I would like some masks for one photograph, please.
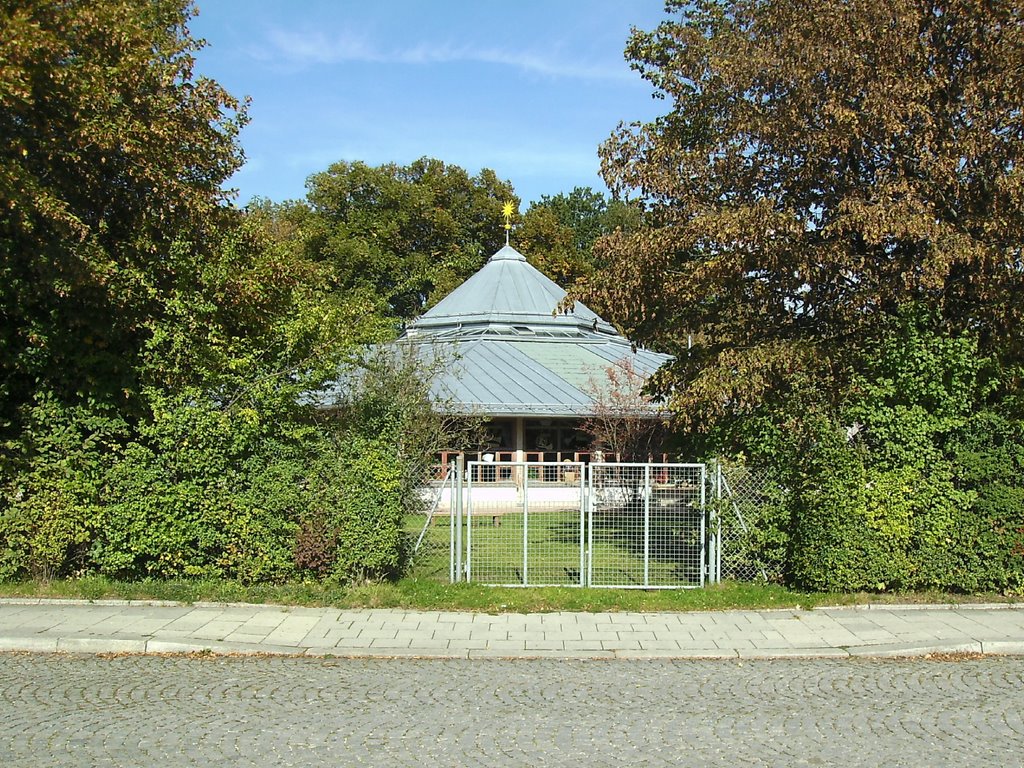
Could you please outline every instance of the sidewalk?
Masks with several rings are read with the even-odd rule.
[[[350,610],[252,605],[186,604],[147,601],[107,601],[0,599],[0,651],[95,653],[153,653],[276,654],[319,656],[467,658],[724,658],[910,656],[944,652],[1024,655],[1024,605],[906,606],[671,613],[609,613],[487,614],[380,609]]]

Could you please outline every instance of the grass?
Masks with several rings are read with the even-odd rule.
[[[244,585],[230,581],[164,581],[118,582],[95,576],[76,579],[0,583],[0,597],[103,599],[155,599],[191,603],[201,601],[259,603],[298,606],[327,606],[339,608],[396,608],[494,613],[516,612],[586,611],[591,612],[624,611],[640,612],[786,608],[877,603],[1007,602],[1007,598],[996,595],[951,595],[943,593],[877,594],[837,594],[796,592],[780,586],[733,582],[700,589],[659,591],[557,587],[539,588],[488,587],[477,584],[446,584],[432,580],[410,578],[391,583],[344,586],[303,583],[272,585]]]

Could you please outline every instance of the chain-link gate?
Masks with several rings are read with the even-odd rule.
[[[584,546],[585,506],[584,464],[569,462],[471,462],[466,465],[466,554],[465,579],[488,584],[511,586],[583,586],[585,558]]]
[[[641,589],[700,587],[716,576],[709,566],[718,547],[706,499],[707,472],[704,464],[615,463],[589,465],[588,564],[588,586]]]
[[[698,587],[718,579],[719,541],[714,505],[707,504],[707,470],[704,464],[616,464],[569,462],[471,462],[460,472],[450,508],[453,515],[450,570],[454,577],[486,584],[509,586],[584,586],[652,589]]]
[[[423,488],[422,509],[406,520],[414,576],[455,582],[467,579],[490,584],[658,588],[696,587],[725,580],[781,581],[786,556],[784,531],[791,514],[792,493],[772,470],[719,461],[703,464],[650,464],[507,462],[473,462],[464,467],[454,461],[447,467],[437,467],[432,482]]]

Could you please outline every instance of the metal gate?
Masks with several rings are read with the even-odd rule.
[[[699,587],[718,580],[719,540],[713,505],[707,504],[708,475],[705,464],[644,464],[560,462],[471,462],[459,473],[455,494],[451,573],[456,579],[503,586],[581,586],[654,589]]]
[[[582,586],[584,582],[585,554],[584,548],[585,506],[584,464],[568,462],[473,462],[466,466],[466,548],[465,575],[467,580],[506,586]]]
[[[589,465],[588,554],[588,586],[642,589],[700,587],[709,580],[709,553],[716,549],[709,532],[708,507],[706,503],[707,468],[702,464],[615,463]]]

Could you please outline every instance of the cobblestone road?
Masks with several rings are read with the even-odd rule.
[[[951,661],[836,660],[712,661],[445,661],[0,655],[0,766],[15,768],[49,766],[289,766],[293,765],[450,766],[1001,766],[1024,766],[1024,659],[1007,657]]]

